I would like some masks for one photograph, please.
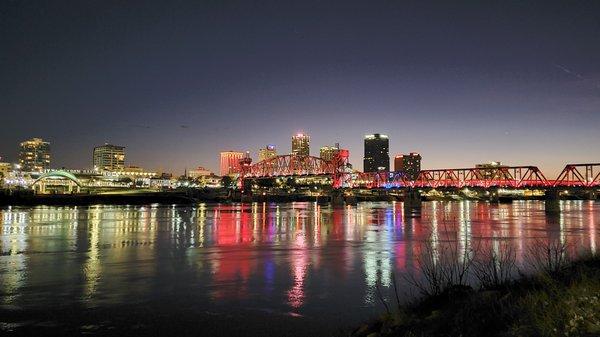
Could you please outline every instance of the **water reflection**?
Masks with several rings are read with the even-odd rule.
[[[462,259],[476,249],[500,251],[509,245],[516,253],[518,263],[522,263],[529,247],[535,242],[563,242],[569,244],[571,254],[597,250],[600,204],[587,201],[563,201],[559,215],[545,214],[543,202],[520,201],[509,204],[462,202],[424,202],[420,217],[405,217],[403,202],[360,203],[355,206],[335,207],[310,203],[199,204],[193,207],[180,207],[175,205],[62,207],[7,207],[0,210],[0,302],[5,305],[32,307],[78,302],[87,306],[105,306],[133,301],[141,303],[165,298],[192,302],[196,307],[224,310],[238,306],[324,317],[341,315],[338,308],[347,307],[348,321],[377,309],[376,287],[391,287],[393,273],[417,273],[418,258],[427,248],[434,252],[434,263],[439,263],[445,247],[455,244],[460,248],[457,258]]]

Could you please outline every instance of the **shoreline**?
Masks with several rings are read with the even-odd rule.
[[[390,309],[392,302],[385,304],[387,312],[379,317],[361,325],[350,333],[350,337],[451,336],[532,336],[600,336],[600,255],[596,254],[572,261],[565,261],[557,264],[556,260],[537,261],[553,267],[540,269],[532,275],[526,276],[520,273],[518,278],[492,285],[474,287],[462,284],[447,285],[441,293],[425,295],[408,304],[397,304],[396,308]]]

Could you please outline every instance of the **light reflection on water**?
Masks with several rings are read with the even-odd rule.
[[[195,207],[162,206],[10,207],[0,209],[0,304],[27,308],[50,306],[60,303],[80,303],[90,307],[132,302],[142,303],[166,298],[192,302],[199,307],[225,312],[232,306],[291,313],[309,317],[336,318],[341,324],[380,311],[375,287],[389,288],[392,284],[392,273],[413,273],[424,243],[430,243],[435,260],[439,261],[440,248],[450,241],[458,244],[460,257],[472,248],[502,250],[501,242],[510,242],[520,264],[534,240],[569,242],[572,255],[588,250],[597,252],[600,204],[589,201],[564,201],[560,215],[546,216],[542,202],[518,201],[511,204],[493,204],[463,201],[461,202],[424,202],[421,218],[405,218],[402,202],[363,203],[339,208],[311,203],[200,204]]]

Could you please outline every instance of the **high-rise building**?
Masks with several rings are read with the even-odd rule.
[[[299,133],[293,136],[292,137],[292,150],[291,154],[293,155],[308,156],[310,155],[310,136],[306,134],[302,133]]]
[[[364,136],[364,155],[363,168],[364,172],[389,171],[389,140],[387,135],[379,134],[373,134]]]
[[[51,154],[50,153],[50,143],[44,141],[40,138],[33,138],[20,143],[19,162],[22,170],[31,172],[35,171],[40,172],[50,167]]]
[[[422,158],[420,154],[415,152],[412,152],[408,154],[404,154],[396,155],[394,159],[394,171],[401,171],[405,173],[406,177],[410,180],[416,180],[421,170],[421,160]]]
[[[263,161],[277,156],[277,152],[275,146],[275,145],[270,144],[263,148],[259,149],[259,161]]]
[[[244,152],[236,151],[221,151],[220,154],[220,175],[223,176],[240,172],[241,165],[240,162],[244,157]]]
[[[93,152],[93,166],[94,170],[101,171],[122,171],[125,166],[125,147],[113,145],[107,143],[100,146],[94,147]]]
[[[339,143],[336,143],[335,146],[325,146],[320,148],[320,158],[324,160],[330,161],[333,160],[340,150]]]

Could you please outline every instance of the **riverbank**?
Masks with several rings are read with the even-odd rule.
[[[489,285],[476,289],[462,285],[454,285],[446,288],[439,294],[426,296],[409,305],[399,305],[381,317],[356,329],[350,336],[356,337],[415,336],[600,336],[600,257],[597,255],[562,265],[555,264],[551,261],[534,276],[523,276],[519,279],[502,284]]]

